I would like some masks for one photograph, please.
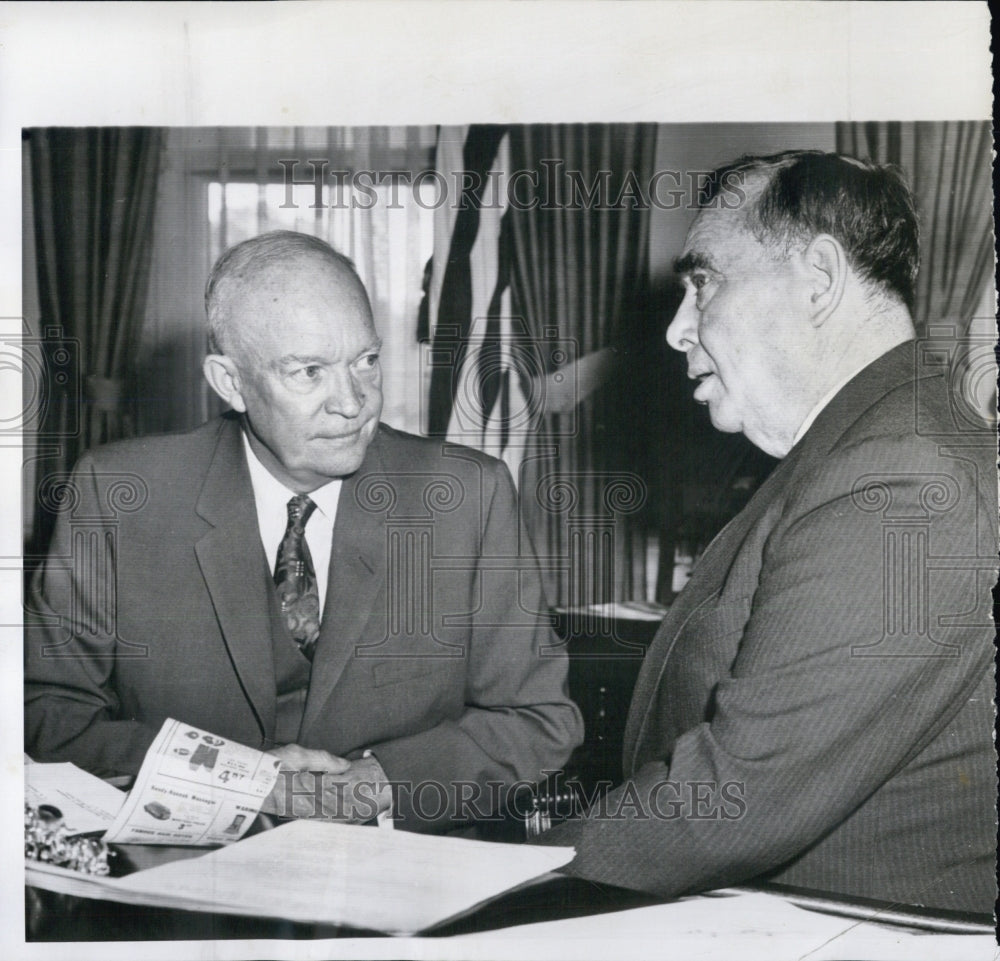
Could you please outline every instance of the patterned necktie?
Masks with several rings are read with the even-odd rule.
[[[299,494],[290,499],[287,506],[288,521],[285,533],[278,549],[274,576],[285,621],[290,633],[304,655],[311,660],[320,629],[319,599],[316,580],[310,553],[304,535],[306,523],[316,506],[306,494]]]

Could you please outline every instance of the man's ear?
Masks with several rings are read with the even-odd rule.
[[[841,244],[829,234],[819,234],[810,241],[802,255],[802,262],[805,273],[812,325],[819,327],[836,311],[842,301],[850,269],[846,254]]]
[[[203,373],[208,383],[224,402],[238,412],[242,413],[246,411],[246,405],[242,396],[239,373],[234,362],[230,357],[220,354],[209,354],[205,359],[203,365]]]

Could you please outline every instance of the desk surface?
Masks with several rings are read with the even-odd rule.
[[[727,891],[666,903],[646,905],[609,913],[538,922],[449,938],[434,955],[443,959],[473,956],[480,959],[547,956],[586,959],[626,957],[672,961],[739,957],[743,961],[774,961],[788,957],[821,961],[862,957],[871,961],[909,961],[917,957],[929,961],[975,961],[998,958],[996,938],[988,928],[977,934],[930,933],[926,931],[806,910],[780,895],[748,891]]]
[[[143,958],[203,956],[205,946],[191,945],[188,952],[175,943],[213,941],[213,958],[305,956],[295,942],[324,939],[323,957],[531,958],[540,956],[590,959],[624,956],[667,959],[732,958],[735,946],[741,959],[807,958],[811,961],[849,957],[909,960],[913,958],[979,961],[998,957],[995,938],[988,927],[965,925],[967,933],[938,932],[802,908],[785,894],[731,889],[663,904],[650,896],[559,876],[553,876],[503,897],[416,939],[383,938],[351,930],[270,920],[149,908],[26,890],[30,940],[37,949],[52,948],[51,957],[65,957],[66,941],[93,942],[75,946],[72,956],[103,958],[109,941],[149,941],[142,949]]]

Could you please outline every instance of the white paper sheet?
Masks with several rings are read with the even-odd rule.
[[[130,793],[104,837],[105,842],[180,845],[228,844],[241,838],[254,820],[276,780],[280,763],[278,758],[241,744],[233,742],[172,719],[167,719],[149,750]]]
[[[340,924],[398,934],[414,933],[459,914],[517,885],[568,863],[576,853],[569,847],[533,847],[432,836],[321,821],[299,820],[198,858],[162,865],[113,882],[130,901],[139,893],[155,898],[152,902],[180,908],[282,918],[295,921]]]
[[[25,763],[25,801],[35,807],[46,804],[56,807],[62,813],[64,825],[69,835],[106,830],[114,821],[127,797],[124,793],[71,763],[39,763]]]
[[[738,958],[742,961],[771,961],[795,958],[805,961],[833,961],[845,958],[864,958],[873,961],[996,961],[996,942],[988,927],[982,925],[980,934],[929,934],[923,930],[878,924],[878,912],[872,909],[869,921],[805,910],[778,894],[720,892],[621,912],[541,922],[457,937],[435,943],[437,958],[507,959],[511,958],[556,957],[586,961],[603,961],[608,957],[657,958],[663,961],[703,961],[707,959]]]

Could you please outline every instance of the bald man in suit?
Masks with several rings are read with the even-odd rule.
[[[162,721],[168,716],[279,755],[285,775],[264,807],[271,813],[363,821],[390,811],[397,824],[416,830],[442,830],[502,813],[508,793],[564,762],[583,734],[579,713],[566,694],[566,661],[548,626],[538,567],[519,517],[511,478],[501,463],[476,451],[405,434],[382,424],[379,344],[367,295],[350,262],[314,237],[280,230],[236,245],[215,266],[205,294],[213,352],[205,359],[205,378],[232,411],[187,434],[139,439],[88,452],[75,470],[47,562],[33,586],[26,630],[25,707],[26,750],[38,761],[71,761],[101,776],[135,774]]]
[[[576,845],[572,874],[670,897],[759,879],[841,895],[989,914],[995,901],[996,771],[993,745],[994,645],[989,588],[996,582],[996,446],[993,432],[961,418],[940,354],[917,343],[910,311],[917,268],[917,224],[910,193],[896,172],[835,155],[794,152],[770,157],[746,158],[716,172],[714,190],[694,220],[677,267],[686,294],[666,334],[671,346],[685,353],[696,402],[707,405],[714,427],[743,435],[781,462],[743,510],[707,548],[650,646],[634,692],[624,741],[624,783],[584,817],[553,828],[539,842]]]

